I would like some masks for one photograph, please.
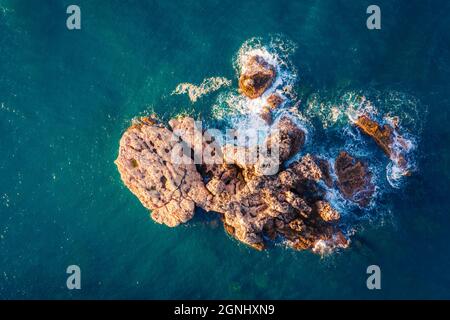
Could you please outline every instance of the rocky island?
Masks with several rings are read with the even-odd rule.
[[[336,187],[344,198],[360,206],[368,206],[374,191],[371,174],[366,164],[352,156],[343,150],[334,162],[334,166],[326,160],[306,153],[298,159],[286,165],[287,160],[301,151],[305,141],[305,132],[286,114],[272,124],[272,113],[284,100],[276,94],[270,94],[260,115],[278,134],[268,134],[262,145],[269,152],[277,145],[278,164],[270,174],[265,174],[265,170],[274,164],[273,159],[260,152],[261,146],[254,147],[222,144],[204,134],[205,129],[195,125],[194,119],[187,117],[173,118],[166,126],[155,115],[138,119],[126,130],[121,139],[118,157],[115,161],[123,182],[151,213],[152,220],[170,227],[175,227],[192,219],[197,207],[220,216],[225,230],[229,235],[257,250],[262,250],[275,241],[281,241],[293,249],[315,251],[325,246],[331,249],[348,247],[350,240],[339,227],[340,213],[327,201],[326,188]],[[239,80],[239,91],[249,99],[261,98],[274,81],[277,73],[275,68],[258,55],[250,58],[241,73]],[[382,128],[368,118],[361,117],[356,124],[363,132],[373,137],[389,156],[393,155],[391,135],[393,131],[390,127]],[[202,159],[194,159],[194,150],[199,145],[218,161],[211,164]],[[244,161],[250,153],[258,155],[255,161]],[[183,161],[173,162],[173,154]]]

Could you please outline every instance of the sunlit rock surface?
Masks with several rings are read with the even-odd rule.
[[[279,239],[294,249],[313,249],[318,245],[326,242],[328,246],[343,247],[348,246],[348,241],[338,227],[339,214],[324,198],[324,193],[318,182],[324,177],[313,156],[306,155],[290,164],[285,170],[280,163],[273,175],[260,174],[258,164],[240,161],[236,154],[250,152],[245,147],[221,146],[204,137],[197,141],[195,137],[200,137],[203,129],[195,126],[193,119],[185,117],[171,120],[169,129],[154,118],[142,118],[125,131],[120,142],[119,154],[116,163],[124,183],[151,212],[151,217],[157,222],[172,227],[188,221],[194,216],[195,206],[220,215],[226,231],[234,238],[258,250],[262,250],[273,240]],[[269,135],[265,144],[271,147],[276,141],[279,146],[281,163],[301,149],[304,142],[304,132],[287,117],[277,122],[278,136]],[[193,163],[192,148],[196,147],[196,141],[204,147],[216,144],[213,150],[222,149],[215,154],[223,156],[224,162],[219,164]],[[171,156],[173,152],[177,152],[186,163],[173,163]],[[230,149],[235,148],[230,156]]]

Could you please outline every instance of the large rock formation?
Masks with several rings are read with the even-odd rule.
[[[272,84],[276,76],[276,71],[274,66],[270,64],[266,61],[260,56],[256,55],[248,58],[248,59],[243,66],[239,80],[239,88],[241,92],[248,97],[252,99],[256,98],[262,95]]]
[[[119,156],[115,163],[119,170],[123,182],[139,199],[144,206],[152,211],[151,216],[157,222],[173,227],[190,220],[194,214],[195,204],[205,204],[208,200],[209,193],[205,187],[201,177],[194,164],[189,162],[190,156],[182,153],[181,148],[176,148],[179,141],[170,130],[153,119],[149,118],[142,118],[124,133],[120,142]],[[186,164],[174,164],[172,160],[172,152],[179,152]]]
[[[336,174],[338,179],[338,187],[344,197],[362,206],[367,206],[369,203],[374,192],[374,186],[371,180],[371,174],[365,164],[360,161],[353,158],[347,153],[343,151],[339,155],[336,160],[334,165]]]
[[[250,103],[259,108],[257,112],[270,128],[264,141],[255,145],[238,141],[239,128],[226,143],[204,129],[190,117],[180,117],[170,120],[168,126],[163,124],[155,116],[139,118],[126,130],[121,139],[118,156],[115,162],[124,183],[146,208],[151,211],[151,219],[172,228],[192,219],[197,208],[219,215],[225,230],[230,236],[258,250],[262,250],[275,241],[281,241],[292,249],[325,252],[349,246],[349,241],[339,226],[341,215],[327,200],[331,189],[336,186],[345,198],[363,207],[368,205],[375,190],[367,165],[344,152],[340,153],[333,166],[325,159],[307,154],[287,165],[288,161],[301,150],[305,142],[305,132],[295,123],[294,118],[285,115],[273,120],[273,112],[282,104],[289,106],[289,100],[285,101],[286,97],[295,97],[292,85],[286,83],[281,91],[277,82],[276,92],[271,88],[277,76],[277,68],[258,54],[244,58],[239,79],[239,92],[251,99],[262,98]],[[406,159],[408,141],[399,135],[395,124],[382,126],[365,115],[357,117],[355,125],[363,132],[373,138],[388,156],[405,172],[409,169]],[[176,88],[175,93],[188,92],[193,101],[206,92],[211,83],[206,82],[197,87],[186,83]],[[214,88],[226,81],[221,78],[212,78]],[[289,110],[298,110],[298,103]]]
[[[287,169],[282,169],[282,162],[298,151],[304,143],[304,134],[289,117],[284,117],[277,124],[279,136],[269,135],[265,143],[270,149],[276,141],[279,145],[281,161],[273,175],[263,174],[262,168],[267,162],[264,155],[258,154],[259,158],[256,162],[246,162],[236,155],[250,152],[248,148],[227,145],[221,146],[213,139],[203,137],[199,140],[202,128],[195,127],[192,118],[181,118],[170,121],[172,131],[154,119],[143,118],[128,129],[121,139],[119,153],[116,163],[124,183],[152,213],[152,218],[157,222],[172,227],[190,220],[194,214],[195,207],[218,213],[221,217],[226,231],[236,239],[260,251],[265,248],[269,239],[282,239],[289,246],[295,249],[314,249],[325,244],[330,248],[347,246],[349,242],[337,226],[339,215],[324,198],[324,194],[318,182],[322,178],[322,172],[311,155],[306,155],[294,162]],[[198,148],[198,144],[209,150],[222,149],[214,152],[225,160],[221,163],[202,163],[195,165],[192,161],[193,149]],[[178,155],[178,160],[174,162],[174,155]]]

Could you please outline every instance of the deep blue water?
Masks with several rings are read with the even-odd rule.
[[[66,1],[60,0],[26,1],[0,0],[0,298],[82,298],[215,299],[238,298],[301,299],[324,298],[450,298],[450,250],[448,245],[450,224],[449,170],[450,162],[449,95],[450,57],[450,1],[410,1],[376,0],[382,11],[382,30],[370,31],[366,28],[366,8],[374,1],[314,0],[238,1],[231,0],[183,1]],[[364,93],[379,110],[405,116],[403,129],[417,139],[417,171],[398,189],[391,188],[380,173],[380,197],[366,219],[358,223],[359,230],[350,248],[327,257],[276,247],[264,253],[256,252],[229,238],[208,214],[202,213],[187,225],[172,229],[154,223],[146,210],[123,185],[113,162],[117,155],[118,141],[133,117],[153,111],[165,118],[188,110],[198,117],[213,118],[212,107],[220,93],[213,93],[192,104],[186,97],[169,95],[179,82],[200,83],[205,77],[222,76],[233,80],[233,88],[238,85],[232,60],[244,42],[253,37],[267,38],[273,34],[298,45],[290,59],[300,75],[296,88],[304,111],[316,98],[326,104],[347,103],[348,92]],[[328,131],[320,129],[320,116],[316,114],[310,119],[316,128],[312,140],[327,148],[353,147],[353,140],[342,140],[343,127],[337,126]],[[80,265],[82,272],[82,290],[69,291],[66,287],[66,267],[72,264]],[[382,273],[382,290],[369,291],[366,287],[366,267],[372,264],[380,265]],[[66,7],[78,3],[82,12],[82,30],[70,31],[66,28]],[[366,156],[383,172],[387,161],[373,143],[363,140]]]

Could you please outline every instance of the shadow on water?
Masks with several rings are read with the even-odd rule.
[[[371,241],[360,235],[355,235],[351,238],[352,242],[352,243],[351,247],[355,253],[363,257],[368,259],[376,255],[377,251]]]

